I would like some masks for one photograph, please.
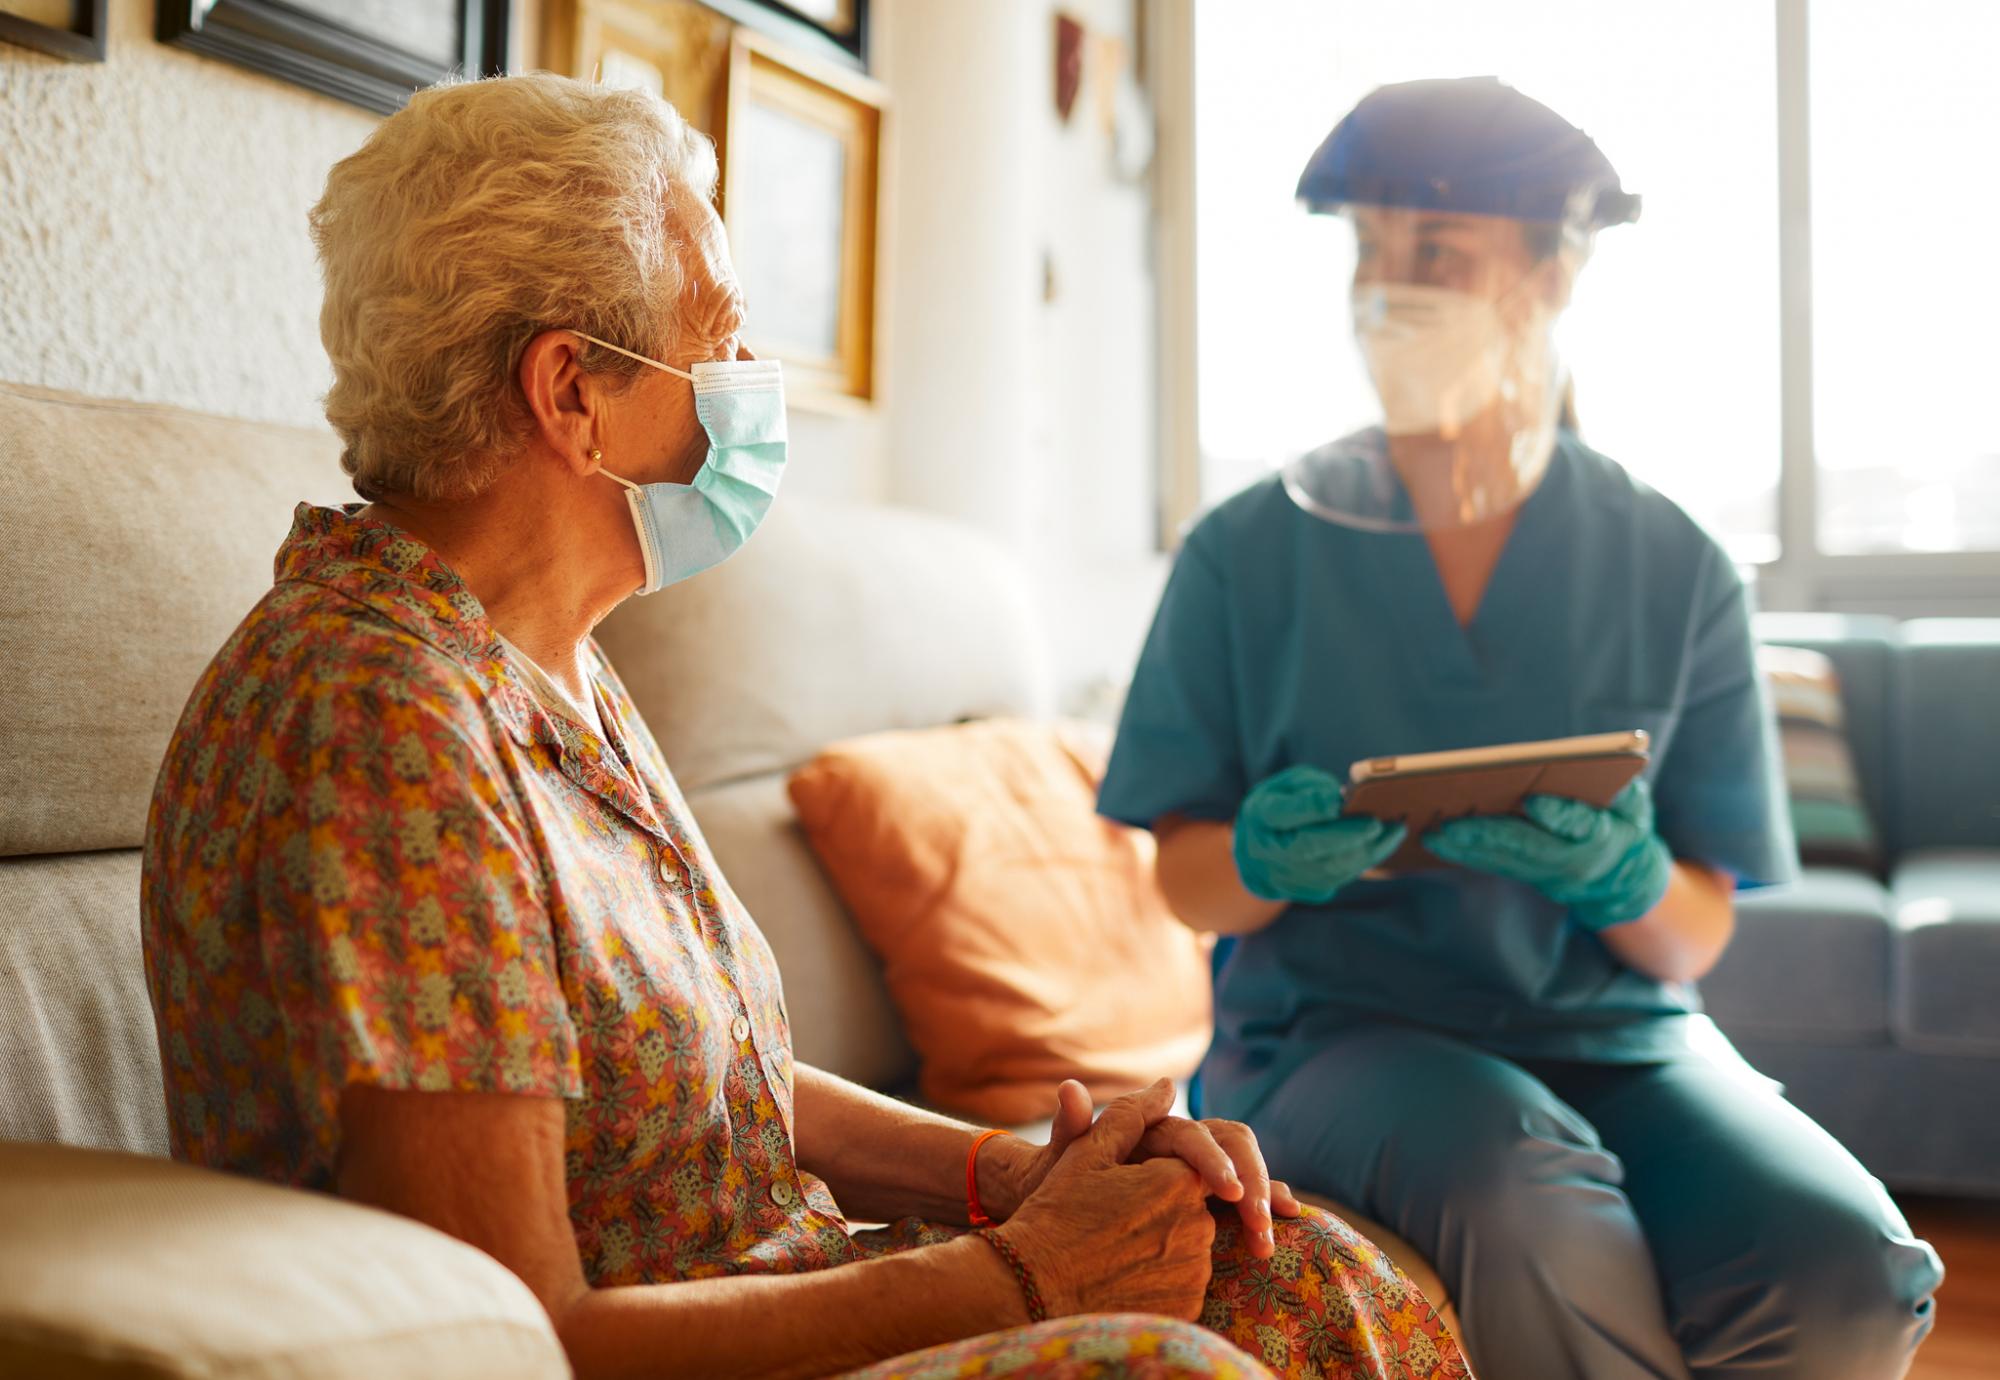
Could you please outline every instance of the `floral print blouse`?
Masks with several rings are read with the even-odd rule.
[[[476,597],[428,547],[355,511],[301,505],[276,561],[276,583],[229,639],[198,683],[167,753],[149,814],[142,900],[145,959],[163,1057],[174,1153],[182,1159],[288,1184],[330,1189],[339,1150],[338,1102],[344,1086],[495,1092],[564,1099],[569,1208],[587,1277],[597,1285],[822,1268],[861,1254],[823,1183],[800,1170],[794,1157],[791,1044],[778,973],[767,944],[721,876],[656,745],[612,670],[591,648],[601,736],[543,708],[510,661]]]

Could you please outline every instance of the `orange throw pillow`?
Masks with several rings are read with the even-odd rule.
[[[1081,1079],[1100,1102],[1164,1075],[1185,1076],[1196,1066],[1210,1038],[1211,1000],[1205,943],[1171,916],[1153,880],[1153,838],[1095,814],[1094,797],[1103,759],[1081,730],[995,719],[926,730],[881,733],[833,745],[790,778],[789,792],[809,841],[866,940],[884,961],[886,982],[922,1062],[920,1090],[926,1100],[997,1124],[1021,1124],[1053,1114],[1055,1085],[1067,1076]]]

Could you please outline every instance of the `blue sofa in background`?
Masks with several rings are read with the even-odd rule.
[[[1743,897],[1735,941],[1701,988],[1710,1014],[1755,1067],[1784,1084],[1793,1102],[1840,1138],[1878,1177],[1900,1189],[2000,1196],[2000,619],[1894,620],[1826,614],[1770,614],[1759,618],[1758,634],[1767,641],[1826,653],[1838,670],[1856,771],[1882,843],[1883,874],[1812,866],[1797,887]]]

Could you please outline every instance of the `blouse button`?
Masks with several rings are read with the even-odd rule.
[[[732,1035],[737,1043],[741,1043],[748,1039],[750,1032],[750,1024],[746,1016],[738,1016],[732,1024]]]
[[[673,870],[670,862],[664,855],[660,860],[658,869],[660,878],[663,882],[670,882],[673,877]]]
[[[793,1204],[796,1195],[791,1185],[781,1180],[773,1184],[769,1192],[770,1200],[780,1208],[788,1208]]]

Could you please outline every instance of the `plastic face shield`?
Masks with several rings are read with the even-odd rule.
[[[1511,514],[1534,492],[1550,463],[1567,382],[1555,341],[1555,317],[1582,255],[1583,237],[1552,225],[1423,209],[1361,206],[1349,209],[1357,237],[1357,262],[1351,302],[1357,365],[1365,370],[1380,405],[1380,425],[1305,455],[1287,466],[1282,478],[1295,504],[1321,518],[1367,531],[1424,532],[1476,526]]]

